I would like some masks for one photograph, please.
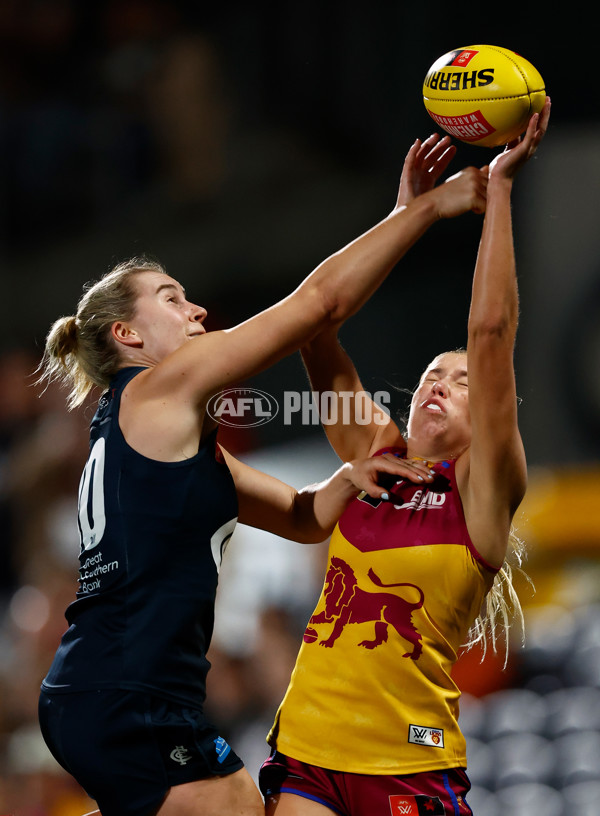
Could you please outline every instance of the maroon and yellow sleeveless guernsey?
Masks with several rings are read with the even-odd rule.
[[[362,494],[349,505],[332,534],[324,589],[307,627],[289,686],[267,740],[271,746],[286,755],[327,769],[366,774],[403,774],[466,766],[466,745],[457,723],[460,692],[449,674],[497,571],[485,563],[470,541],[455,478],[455,460],[434,464],[435,480],[423,487],[401,479],[388,490],[390,501],[377,500]],[[398,453],[399,449],[388,448],[377,453]]]

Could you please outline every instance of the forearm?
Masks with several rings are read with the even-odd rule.
[[[513,237],[511,206],[511,180],[502,178],[490,182],[488,189],[488,202],[477,259],[474,277],[468,327],[469,341],[486,338],[513,345],[518,319],[518,295]]]
[[[389,396],[384,392],[374,395],[365,393],[358,373],[352,361],[340,344],[336,326],[320,333],[308,344],[301,349],[302,357],[312,389],[320,398],[319,407],[328,411],[327,415],[321,414],[324,430],[331,446],[341,460],[346,461],[369,455],[372,450],[384,446],[378,444],[378,440],[385,437],[387,445],[392,437],[399,444],[399,432],[389,415],[377,402],[384,402]],[[326,393],[327,401],[321,396]]]
[[[318,484],[296,492],[294,502],[295,523],[298,530],[302,530],[303,541],[321,541],[329,535],[350,501],[363,491],[373,498],[386,501],[389,497],[379,479],[393,477],[392,480],[407,479],[418,484],[430,483],[435,476],[424,461],[406,461],[389,454],[383,455],[357,459],[347,462],[328,479]]]
[[[294,527],[301,541],[308,543],[322,541],[328,537],[334,529],[335,525],[349,503],[359,494],[360,490],[354,483],[349,475],[353,466],[349,463],[345,463],[333,475],[323,482],[303,488],[296,493],[294,504]]]
[[[438,218],[434,197],[425,195],[410,203],[407,207],[395,210],[386,218],[319,265],[300,287],[316,287],[324,301],[332,323],[343,322],[361,307],[381,284],[396,264]]]

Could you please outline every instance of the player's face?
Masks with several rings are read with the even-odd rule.
[[[142,340],[144,352],[153,361],[158,362],[184,344],[207,332],[202,324],[207,314],[206,310],[188,301],[183,288],[176,280],[162,273],[156,272],[139,272],[136,278],[137,297],[134,317],[129,323]]]
[[[467,356],[463,353],[450,352],[442,354],[435,358],[422,375],[419,385],[412,398],[408,427],[408,436],[412,438],[443,437],[448,444],[449,451],[459,453],[470,444],[471,432],[468,396]]]

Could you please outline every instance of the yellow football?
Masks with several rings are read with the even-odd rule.
[[[475,145],[490,147],[506,144],[524,132],[531,115],[542,110],[546,96],[544,82],[539,72],[530,62],[509,49],[490,45],[474,45],[450,51],[436,60],[428,71],[423,84],[423,96],[426,109],[438,126],[457,139]]]

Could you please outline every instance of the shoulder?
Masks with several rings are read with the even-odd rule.
[[[128,444],[139,453],[147,457],[161,461],[179,461],[196,455],[201,439],[205,438],[209,428],[203,428],[203,412],[193,399],[174,388],[167,388],[157,375],[157,368],[152,367],[144,370],[127,383],[121,394],[119,413],[119,425]]]

